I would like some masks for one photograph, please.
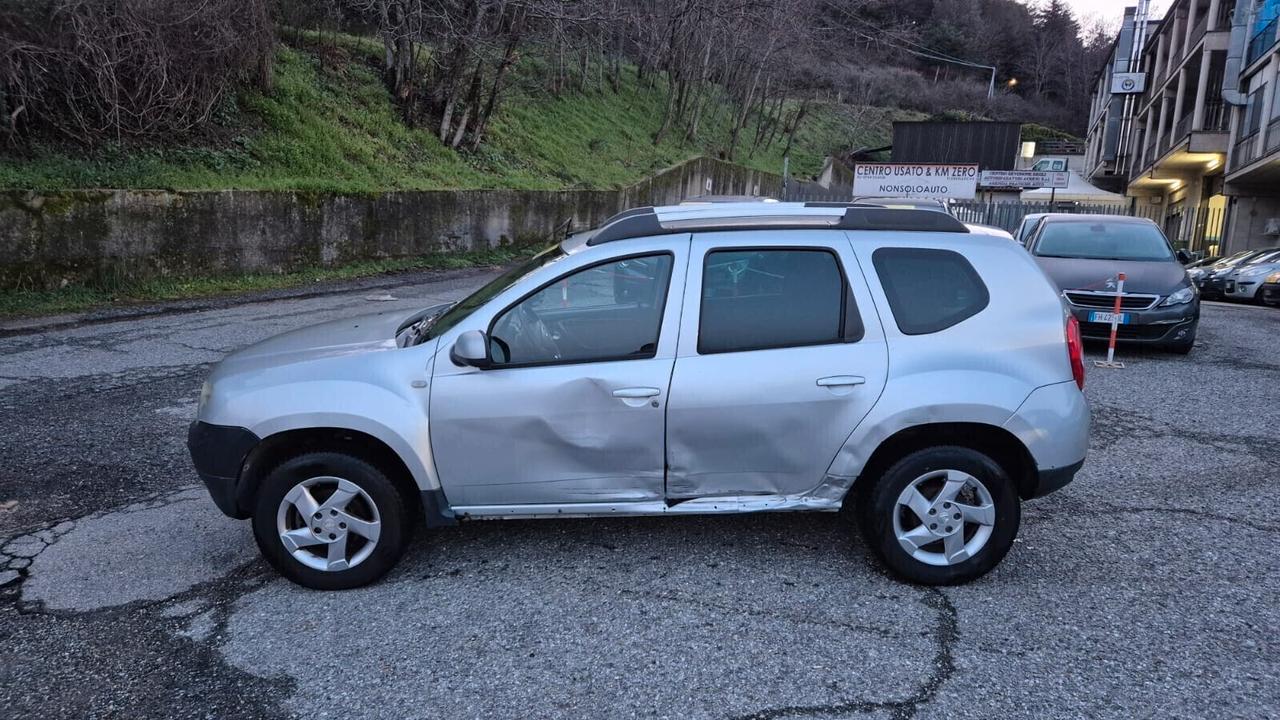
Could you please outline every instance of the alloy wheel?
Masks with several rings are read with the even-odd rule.
[[[277,512],[277,529],[282,544],[293,557],[306,566],[320,571],[335,572],[355,567],[368,558],[376,547],[381,531],[380,515],[371,497],[358,485],[348,480],[331,476],[321,476],[307,479],[295,485],[282,499]]]
[[[983,483],[974,476],[959,470],[943,469],[923,474],[907,485],[899,495],[893,510],[893,528],[900,547],[917,560],[934,566],[946,566],[961,563],[977,554],[992,536],[995,520],[995,508],[991,493]]]

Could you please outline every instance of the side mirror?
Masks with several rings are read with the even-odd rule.
[[[1178,249],[1175,254],[1179,262],[1184,265],[1188,264],[1192,262],[1192,258],[1190,254],[1184,249]]]
[[[471,330],[459,335],[450,352],[450,358],[456,365],[474,367],[482,370],[489,367],[493,364],[488,351],[488,342],[484,332],[477,330]]]

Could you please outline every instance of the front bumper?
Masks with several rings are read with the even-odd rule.
[[[1200,278],[1194,281],[1202,296],[1207,297],[1219,297],[1223,294],[1225,285],[1225,277],[1214,277]]]
[[[1263,277],[1252,277],[1254,278],[1233,279],[1229,279],[1225,281],[1222,294],[1228,298],[1236,300],[1253,300],[1257,295]]]
[[[246,428],[210,424],[196,420],[189,427],[187,444],[197,473],[208,489],[211,497],[220,510],[230,517],[241,519],[249,517],[249,508],[242,508],[238,500],[238,486],[240,471],[248,454],[258,443],[260,439]]]
[[[1117,342],[1141,344],[1166,344],[1184,342],[1195,335],[1200,310],[1198,298],[1190,303],[1168,307],[1156,307],[1143,311],[1123,310],[1129,322],[1117,325]],[[1080,323],[1082,337],[1087,340],[1109,340],[1111,328],[1109,323],[1089,322],[1090,313],[1101,309],[1070,305],[1070,312]]]

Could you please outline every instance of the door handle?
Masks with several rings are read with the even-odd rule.
[[[612,392],[613,397],[628,399],[636,399],[653,397],[660,394],[660,389],[651,387],[631,387],[618,389]]]
[[[828,387],[834,387],[853,386],[865,384],[866,380],[863,376],[842,375],[819,378],[816,382],[817,386]]]

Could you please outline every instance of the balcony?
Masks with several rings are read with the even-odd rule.
[[[1280,17],[1271,20],[1264,28],[1252,37],[1249,43],[1246,56],[1245,67],[1249,67],[1260,58],[1275,44],[1277,36],[1277,21]]]
[[[1183,50],[1184,55],[1189,54],[1190,50],[1194,48],[1202,36],[1206,33],[1208,21],[1208,13],[1204,12],[1201,16],[1192,30],[1186,46]]]
[[[1190,133],[1191,129],[1191,124],[1193,117],[1193,113],[1187,112],[1176,124],[1171,139],[1176,142]]]
[[[1252,132],[1235,145],[1227,174],[1227,182],[1240,187],[1252,186],[1272,192],[1277,183],[1280,183],[1280,116],[1271,120],[1268,124]],[[1263,140],[1260,149],[1258,140],[1261,133]]]
[[[1257,131],[1255,131],[1237,141],[1232,153],[1232,168],[1241,168],[1257,159],[1258,155],[1257,150]]]
[[[1211,90],[1210,99],[1205,104],[1205,113],[1204,124],[1200,131],[1218,133],[1225,133],[1229,131],[1229,114],[1221,97],[1221,88],[1219,84],[1216,90]]]

